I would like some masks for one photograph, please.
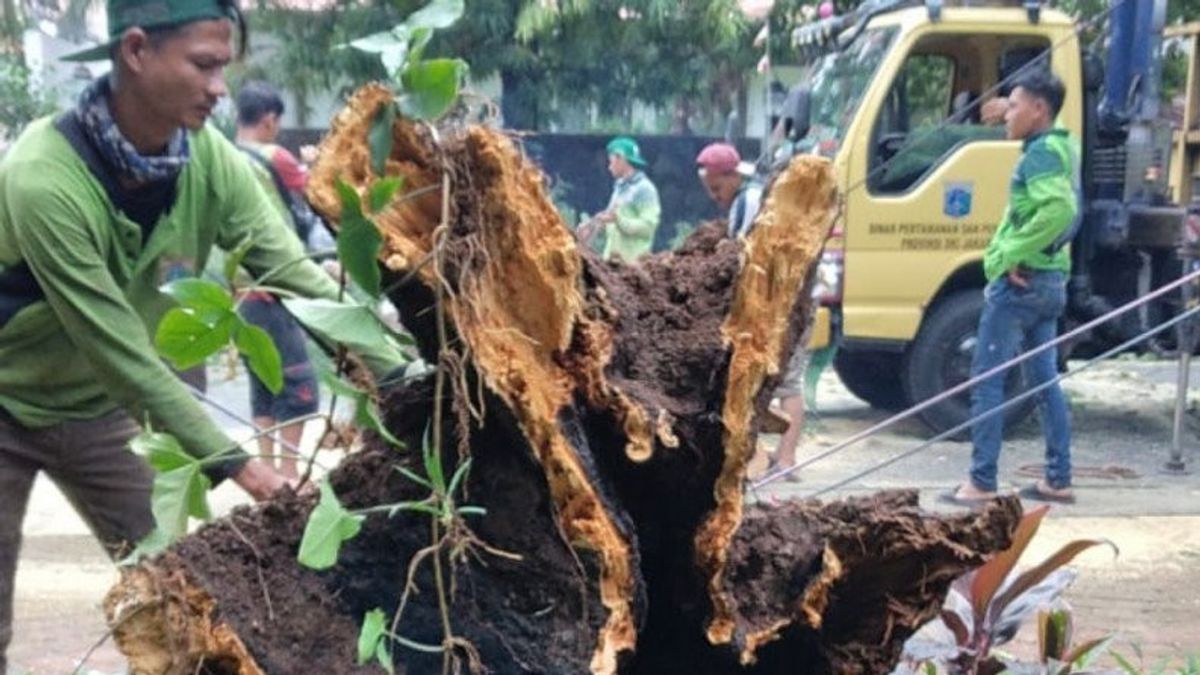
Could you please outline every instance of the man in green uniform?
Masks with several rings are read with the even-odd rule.
[[[108,0],[109,43],[77,55],[77,60],[113,59],[112,74],[92,82],[72,111],[32,123],[0,161],[0,674],[7,668],[4,652],[11,639],[13,587],[23,516],[35,476],[43,470],[59,486],[112,556],[119,556],[154,528],[150,504],[152,471],[126,447],[143,422],[175,436],[197,458],[226,452],[229,459],[211,466],[214,479],[230,477],[256,499],[265,499],[285,484],[285,479],[265,463],[242,455],[155,352],[150,335],[172,301],[158,290],[163,282],[202,270],[213,248],[233,249],[246,240],[253,243],[243,265],[256,276],[305,254],[299,241],[269,199],[242,153],[205,122],[225,90],[223,69],[232,59],[235,26],[244,45],[244,22],[232,0]],[[336,298],[337,288],[316,264],[305,261],[272,278],[271,284],[304,296]]]
[[[644,172],[646,164],[635,141],[628,137],[616,137],[607,145],[609,171],[615,181],[610,201],[606,209],[594,217],[591,225],[597,229],[584,235],[585,239],[601,230],[605,231],[606,238],[602,256],[606,261],[617,255],[626,262],[634,262],[638,258],[651,252],[656,231],[659,225],[661,210],[657,189]]]
[[[1077,144],[1065,130],[1053,126],[1066,94],[1063,84],[1052,74],[1038,70],[1016,81],[1005,114],[1008,139],[1023,141],[1023,152],[1012,178],[1007,210],[984,254],[984,271],[987,282],[971,374],[978,377],[1015,357],[1020,350],[1036,348],[1056,338],[1058,321],[1066,306],[1066,278],[1071,266],[1067,245],[1080,224],[1080,159]],[[1037,396],[1046,446],[1045,477],[1021,492],[1024,497],[1045,501],[1074,502],[1071,486],[1070,427],[1069,410],[1059,384],[1051,384]],[[1003,433],[1003,413],[997,412],[975,423],[972,429],[973,452],[968,482],[946,497],[949,501],[970,506],[998,495],[997,471]],[[979,383],[972,391],[972,418],[995,410],[1004,400],[1005,370]],[[1024,364],[1031,388],[1051,381],[1057,376],[1057,349],[1047,349]]]

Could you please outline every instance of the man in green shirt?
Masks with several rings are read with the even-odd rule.
[[[269,199],[242,153],[205,122],[225,90],[223,69],[232,59],[235,26],[244,47],[244,22],[232,0],[108,0],[109,43],[77,55],[78,60],[113,59],[113,73],[92,83],[72,111],[32,123],[0,161],[0,674],[7,668],[4,652],[11,638],[13,586],[23,516],[35,476],[44,470],[64,492],[112,556],[121,555],[155,526],[150,506],[152,471],[126,447],[144,421],[177,437],[187,451],[200,458],[228,452],[229,459],[211,466],[213,478],[230,477],[256,499],[265,499],[285,484],[285,479],[265,463],[242,454],[156,354],[150,335],[173,302],[158,290],[163,282],[203,270],[213,248],[231,249],[252,241],[243,266],[257,275],[304,256],[302,245]],[[337,288],[318,266],[306,260],[273,277],[269,283],[303,296],[336,299]]]
[[[635,141],[628,137],[616,137],[607,146],[609,172],[615,180],[612,194],[607,208],[593,218],[594,231],[589,228],[586,238],[601,230],[605,231],[606,238],[602,256],[605,261],[617,256],[628,262],[634,262],[638,258],[651,252],[656,231],[659,225],[661,210],[657,189],[644,172],[646,164]]]
[[[976,377],[1014,358],[1023,349],[1032,350],[1056,338],[1058,321],[1066,306],[1066,277],[1070,268],[1068,245],[1080,222],[1079,150],[1067,132],[1053,126],[1066,94],[1062,83],[1052,74],[1039,70],[1020,78],[1014,85],[1005,116],[1008,139],[1023,141],[1023,153],[1013,174],[1007,210],[984,255],[984,270],[987,284],[971,373]],[[1046,443],[1045,477],[1022,492],[1023,497],[1047,501],[1071,502],[1070,420],[1066,402],[1058,383],[1050,385],[1037,396]],[[998,411],[975,423],[972,431],[973,453],[969,481],[948,497],[954,502],[971,504],[997,496],[997,468],[1003,432],[1003,413]],[[1005,400],[1004,383],[1007,373],[1002,371],[978,384],[972,392],[972,418],[995,410]],[[1057,350],[1049,348],[1024,363],[1031,388],[1049,382],[1057,376]]]

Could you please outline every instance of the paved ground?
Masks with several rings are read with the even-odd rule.
[[[1200,474],[1168,477],[1159,471],[1169,450],[1175,369],[1172,364],[1114,360],[1082,375],[1069,384],[1075,427],[1075,465],[1083,470],[1111,466],[1132,470],[1136,477],[1117,479],[1082,476],[1077,481],[1078,505],[1054,508],[1026,559],[1041,559],[1069,539],[1107,536],[1121,548],[1118,559],[1099,549],[1079,557],[1080,578],[1067,597],[1076,610],[1077,633],[1085,638],[1113,632],[1118,650],[1131,655],[1135,645],[1147,655],[1147,664],[1200,651],[1200,631],[1194,619],[1200,612]],[[98,605],[116,574],[54,486],[42,481],[36,488],[25,526],[26,537],[18,580],[16,638],[9,655],[17,673],[52,674],[72,673],[79,658],[105,633]],[[918,487],[928,508],[942,509],[934,497],[964,479],[970,449],[966,444],[946,441],[833,494],[837,496],[888,488]],[[919,444],[928,434],[918,422],[907,422],[804,470],[801,484],[781,483],[764,489],[764,496],[805,496]],[[820,414],[802,448],[801,457],[813,455],[885,417],[855,400],[831,375],[821,381]],[[1036,425],[1030,424],[1007,445],[1002,460],[1002,481],[1012,488],[1032,481],[1018,470],[1040,461],[1041,445]],[[243,381],[213,383],[214,397],[245,415],[247,405]],[[107,642],[87,662],[96,673],[122,673],[122,660]],[[1188,420],[1188,465],[1200,462],[1196,449],[1200,419],[1194,393]],[[244,500],[234,487],[222,486],[212,499],[219,513]],[[1026,631],[1013,650],[1027,653],[1033,646]],[[224,420],[230,430],[245,434],[235,422]]]

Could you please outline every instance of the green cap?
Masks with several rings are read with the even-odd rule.
[[[631,164],[640,167],[645,167],[646,163],[641,155],[639,147],[635,140],[629,137],[622,136],[615,138],[608,143],[606,152],[610,155],[617,155],[623,158]]]
[[[149,29],[171,27],[202,20],[237,17],[237,10],[233,0],[107,0],[106,6],[109,31],[109,40],[105,43],[62,57],[63,61],[80,62],[107,60],[110,56],[112,46],[116,44],[124,32],[131,27]]]

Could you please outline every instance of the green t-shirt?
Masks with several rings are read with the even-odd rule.
[[[984,261],[985,278],[990,282],[1018,266],[1034,270],[1052,270],[1066,272],[1070,270],[1070,255],[1065,242],[1060,239],[1068,236],[1080,210],[1079,177],[1080,166],[1078,146],[1065,129],[1053,128],[1024,140],[1022,155],[1012,177],[1008,204],[1002,220],[985,252]]]
[[[606,239],[602,257],[606,260],[618,255],[627,262],[633,262],[640,257],[651,252],[655,233],[659,224],[661,209],[657,189],[643,171],[637,171],[628,177],[616,181],[608,208],[615,214],[615,221],[605,228]]]
[[[27,263],[44,297],[17,312],[0,327],[0,406],[22,424],[35,429],[64,421],[96,418],[119,407],[177,437],[189,452],[200,457],[229,449],[234,445],[157,355],[151,339],[159,319],[174,303],[157,289],[164,281],[202,271],[215,246],[228,250],[247,240],[254,242],[243,263],[256,276],[304,255],[302,246],[253,173],[248,159],[218,132],[208,127],[189,134],[191,158],[177,179],[175,204],[158,221],[144,245],[142,228],[114,208],[103,187],[48,117],[30,125],[0,163],[0,268]],[[337,298],[337,286],[316,264],[308,260],[291,266],[268,282],[306,297]]]

